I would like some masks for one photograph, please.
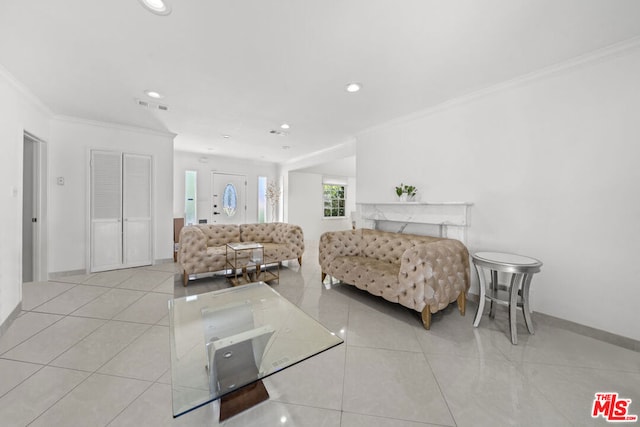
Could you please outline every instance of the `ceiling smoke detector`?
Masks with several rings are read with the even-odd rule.
[[[135,98],[135,103],[142,107],[153,110],[168,111],[169,107],[166,105],[151,102],[137,98]]]

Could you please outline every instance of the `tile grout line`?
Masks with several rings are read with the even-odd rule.
[[[0,396],[0,400],[29,379],[46,367],[46,365],[41,365],[38,369],[18,383],[1,395]],[[24,362],[11,359],[1,358],[0,359],[24,363],[31,363],[29,362]],[[38,365],[40,364],[36,364],[34,365]]]
[[[68,289],[56,295],[41,303],[34,307],[29,310],[22,310],[26,311],[33,311],[39,307],[53,300],[54,299],[59,297],[75,288],[81,284],[77,284],[67,283],[65,284],[73,285]],[[49,314],[56,314],[61,315],[60,313],[46,313]]]
[[[418,331],[414,329],[414,333],[417,340],[422,350],[422,355],[432,375],[437,386],[441,396],[453,421],[455,427],[458,423],[444,392],[430,362],[428,357],[423,348],[418,337]]]
[[[568,421],[570,425],[575,425],[565,414],[561,407],[557,407],[554,403],[554,401],[550,400],[547,396],[547,394],[542,391],[534,382],[527,379],[523,368],[525,364],[530,362],[521,362],[520,364],[515,366],[517,372],[519,372],[522,377],[536,392],[540,394],[543,398],[551,407],[555,409],[557,413],[561,416],[567,421]],[[554,364],[549,366],[555,366]]]
[[[17,344],[11,347],[2,353],[0,353],[0,358],[2,358],[7,353],[30,339],[36,335],[42,332],[51,327],[57,323],[63,320],[66,316],[57,314],[57,316],[62,316],[58,319],[49,325],[39,330],[28,337],[21,341]],[[52,315],[54,314],[48,313],[44,313],[36,312],[35,313]],[[32,362],[27,362],[23,361],[21,362],[30,363],[34,363]],[[28,310],[27,313],[31,313]]]
[[[104,427],[108,427],[117,418],[123,413],[144,394],[156,383],[154,382],[150,382],[148,386],[138,395],[134,398],[119,412],[107,422],[104,426]]]
[[[149,385],[121,411],[113,418],[108,422],[110,423],[153,385],[155,381],[151,382],[144,380],[123,376],[108,374],[104,374],[97,371],[112,360],[129,347],[141,336],[154,326],[157,326],[154,324],[138,323],[148,326],[141,334],[136,337],[121,350],[108,360],[93,371],[88,371],[77,369],[56,366],[50,364],[63,354],[109,323],[113,318],[109,319],[95,319],[97,320],[106,320],[103,324],[80,339],[59,354],[54,357],[45,365],[36,372],[38,372],[46,367],[50,367],[58,369],[67,369],[84,373],[88,373],[87,377],[45,409],[28,424],[32,424],[46,412],[71,393],[78,387],[94,375],[104,375],[126,379],[131,379],[139,381],[149,382]],[[81,316],[73,316],[72,313],[64,315],[50,326],[49,327],[58,322],[59,322],[68,317],[85,318]],[[34,336],[48,328],[47,327],[33,335]],[[89,303],[88,301],[87,303],[75,310],[74,312]],[[26,379],[14,387],[14,388],[26,381]],[[100,286],[98,285],[85,285],[88,286]],[[103,295],[97,296],[94,300]],[[137,301],[145,295],[142,295]],[[69,290],[73,289],[75,286],[69,289]],[[111,287],[111,289],[115,289],[115,287]],[[158,377],[159,379],[164,373]],[[128,322],[131,323],[136,323],[138,322]],[[90,317],[86,318],[94,319]],[[29,363],[33,362],[25,362]]]
[[[89,285],[79,284],[60,294],[54,298],[34,308],[32,311],[40,313],[51,314],[55,314],[59,315],[68,316],[92,302],[94,301],[103,295],[109,292],[112,288],[105,286],[94,285],[96,286]],[[104,288],[108,289],[108,290],[88,301],[75,309],[69,313],[54,313],[50,312],[34,311],[39,307],[53,300],[74,289],[79,286],[91,286],[95,288]],[[75,317],[80,317],[79,315]]]
[[[351,315],[349,306],[347,305],[346,335],[344,339],[345,352],[344,361],[343,376],[342,393],[340,411],[340,423],[342,426],[342,420],[344,412],[345,396],[346,385],[347,379],[347,363],[349,347],[348,339],[350,330],[349,324]],[[324,286],[321,282],[321,287],[325,287]]]

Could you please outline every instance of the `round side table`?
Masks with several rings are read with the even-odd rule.
[[[514,254],[494,252],[477,252],[472,255],[472,261],[479,277],[480,296],[477,311],[474,320],[473,326],[477,328],[483,315],[485,300],[491,301],[489,315],[492,319],[495,315],[495,304],[508,305],[509,309],[509,315],[510,331],[512,344],[517,344],[516,316],[517,307],[522,310],[526,326],[530,334],[534,334],[533,326],[530,315],[529,302],[529,290],[533,274],[539,272],[543,263],[536,259]],[[498,273],[504,273],[510,276],[509,285],[499,285],[498,280]],[[490,279],[489,286],[487,287],[484,269],[489,271]],[[503,296],[506,290],[507,297]]]

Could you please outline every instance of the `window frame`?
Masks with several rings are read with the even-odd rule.
[[[258,201],[257,206],[257,223],[267,223],[267,211],[268,201],[266,197],[266,191],[268,183],[268,177],[264,176],[258,176],[257,197]]]
[[[322,207],[323,219],[343,219],[348,218],[347,211],[347,196],[348,192],[346,184],[323,182],[322,185]],[[338,191],[342,191],[342,197],[329,197],[327,200],[327,187],[339,187],[343,190],[336,190]],[[337,210],[337,215],[326,215],[327,210]],[[331,206],[327,206],[327,202],[330,202]],[[335,201],[337,202],[337,206],[333,206]],[[338,215],[340,214],[340,210],[342,210],[343,215]],[[340,206],[340,202],[342,202],[342,206]]]
[[[196,224],[198,223],[198,218],[197,211],[198,213],[197,196],[197,188],[198,170],[185,170],[185,180],[184,207],[184,213],[185,225]],[[188,196],[188,178],[189,174],[193,176],[193,210],[194,218],[192,223],[187,220],[188,204],[189,203]]]

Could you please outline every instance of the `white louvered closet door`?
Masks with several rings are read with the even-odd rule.
[[[118,152],[92,151],[91,158],[91,272],[122,268],[122,154]]]
[[[152,264],[151,240],[152,236],[151,199],[151,156],[124,154],[123,159],[124,170],[123,174],[124,178],[123,195],[123,236],[124,264],[128,267]]]
[[[91,152],[91,254],[90,271],[94,272],[152,264],[153,257],[152,252],[151,164],[152,160],[150,156],[95,150]]]

